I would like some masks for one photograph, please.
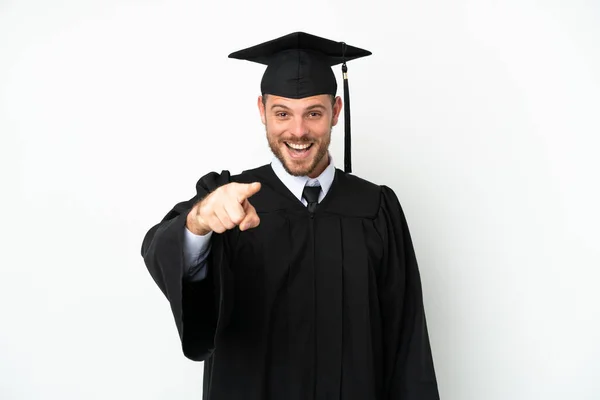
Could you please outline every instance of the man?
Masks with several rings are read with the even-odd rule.
[[[206,175],[198,181],[194,198],[176,205],[144,238],[141,252],[150,273],[171,304],[185,357],[204,362],[204,399],[285,400],[328,399],[359,400],[381,399],[432,400],[439,398],[426,325],[418,267],[404,214],[394,193],[389,187],[376,185],[349,174],[349,139],[346,143],[346,173],[336,169],[328,152],[332,127],[336,125],[342,107],[331,65],[345,62],[371,53],[345,44],[298,32],[229,55],[268,65],[262,80],[258,107],[274,157],[273,163],[232,176],[226,171]],[[346,100],[348,104],[347,76],[344,72]]]

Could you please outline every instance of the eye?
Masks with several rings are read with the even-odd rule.
[[[280,118],[284,118],[287,117],[288,114],[285,112],[280,112],[276,113],[276,116]]]
[[[317,118],[321,116],[321,113],[317,112],[310,112],[309,115],[311,118]]]

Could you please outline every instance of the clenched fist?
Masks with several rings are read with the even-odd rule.
[[[196,204],[188,214],[186,223],[186,227],[193,233],[197,235],[205,235],[212,231],[218,233],[222,233],[237,226],[243,231],[259,226],[260,220],[255,209],[248,200],[249,198],[260,190],[261,184],[257,182],[249,184],[237,183],[233,182],[218,188],[204,199]]]

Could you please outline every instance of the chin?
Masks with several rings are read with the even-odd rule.
[[[293,176],[309,176],[319,165],[324,156],[326,156],[327,145],[325,148],[322,144],[315,144],[315,148],[311,150],[313,152],[306,159],[295,159],[288,154],[287,146],[284,144],[279,145],[269,139],[269,145],[274,155],[279,159],[287,173]]]
[[[283,163],[284,167],[288,173],[294,176],[304,176],[310,174],[314,170],[313,161],[315,160],[311,160],[307,162],[298,163],[291,160],[286,159]]]

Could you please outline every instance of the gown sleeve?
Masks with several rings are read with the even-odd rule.
[[[169,302],[180,338],[183,352],[186,357],[195,361],[203,361],[210,357],[215,347],[214,340],[217,330],[226,325],[230,311],[231,299],[227,298],[233,293],[224,293],[225,284],[229,277],[228,259],[229,231],[222,234],[213,234],[211,238],[211,251],[207,260],[208,274],[204,280],[195,281],[184,278],[185,270],[183,250],[185,228],[187,215],[196,203],[220,186],[230,182],[230,174],[226,171],[220,174],[213,172],[202,177],[196,185],[196,195],[190,200],[176,204],[166,216],[146,233],[141,248],[142,257],[150,274]]]
[[[378,229],[382,237],[384,246],[384,259],[378,283],[383,324],[384,368],[384,381],[385,399],[420,400],[439,400],[439,396],[428,333],[424,308],[420,275],[407,223],[398,199],[390,188],[382,186],[382,201],[377,221]]]

